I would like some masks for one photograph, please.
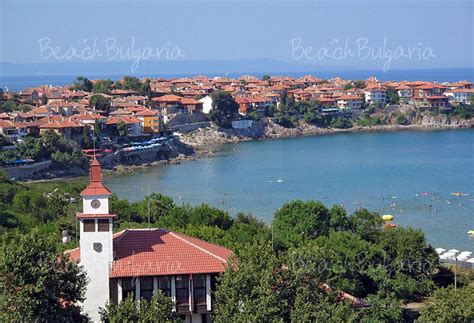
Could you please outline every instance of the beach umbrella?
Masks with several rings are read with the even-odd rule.
[[[435,250],[438,255],[444,253],[442,252],[447,251],[445,249],[441,248],[436,248]]]
[[[446,253],[445,253],[439,256],[439,259],[446,260],[452,259],[454,257],[454,253],[448,252]]]
[[[457,260],[463,262],[461,261],[465,261],[467,260],[469,256],[468,255],[464,255],[460,254],[457,258]]]

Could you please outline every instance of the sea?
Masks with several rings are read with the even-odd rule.
[[[145,168],[128,175],[113,175],[105,177],[105,184],[120,197],[136,201],[153,192],[158,192],[170,196],[179,204],[196,205],[206,203],[226,210],[234,215],[240,212],[252,214],[267,223],[271,222],[274,212],[285,203],[296,199],[322,201],[326,206],[341,205],[350,213],[362,207],[382,214],[390,214],[394,216],[393,224],[424,230],[429,242],[435,247],[474,251],[474,238],[466,233],[474,228],[474,129],[460,130],[372,132],[368,133],[346,133],[284,139],[247,142],[214,147],[214,156],[176,164]]]
[[[463,80],[474,82],[474,68],[438,68],[436,69],[420,69],[390,70],[386,71],[378,70],[341,70],[335,71],[321,70],[298,72],[277,73],[277,75],[287,75],[295,78],[310,74],[323,79],[338,77],[350,80],[366,79],[369,77],[374,76],[383,81],[415,81],[420,80],[424,81],[449,82],[453,82]],[[19,91],[23,89],[42,85],[63,86],[72,84],[74,80],[78,75],[39,75],[17,76],[5,76],[0,73],[0,88],[4,90],[15,91]],[[242,75],[252,75],[261,78],[264,74],[275,75],[275,73],[261,73],[243,72],[241,73],[216,74],[200,73],[209,77],[221,76],[232,77],[238,77]],[[132,76],[141,77],[156,77],[171,78],[191,76],[195,74],[138,74]],[[90,79],[106,79],[117,80],[123,77],[123,75],[106,74],[97,75],[88,75],[84,75]]]

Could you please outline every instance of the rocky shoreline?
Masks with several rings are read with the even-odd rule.
[[[308,124],[300,121],[297,127],[287,128],[277,124],[270,119],[255,122],[253,127],[245,129],[223,129],[213,124],[205,128],[200,128],[192,132],[182,135],[179,142],[170,149],[158,156],[156,160],[150,159],[133,164],[121,164],[114,161],[104,160],[104,174],[108,175],[117,174],[131,174],[138,170],[150,167],[178,164],[185,161],[191,161],[203,158],[210,158],[216,155],[215,148],[221,145],[257,140],[265,140],[291,138],[308,136],[327,135],[342,133],[383,132],[411,130],[427,131],[474,128],[474,118],[469,120],[459,119],[451,119],[445,115],[431,116],[424,115],[417,123],[408,125],[400,125],[394,124],[364,127],[355,126],[347,129],[323,128]],[[83,176],[87,171],[82,171],[75,174],[62,175],[49,172],[50,176],[28,180],[30,182],[57,180],[69,180]]]
[[[434,116],[425,115],[416,124],[403,125],[393,124],[364,127],[355,126],[347,129],[327,128],[323,128],[308,124],[304,122],[299,122],[297,127],[291,128],[286,128],[276,123],[270,119],[266,119],[262,121],[255,122],[253,127],[246,129],[226,129],[220,128],[214,125],[206,128],[201,128],[185,135],[181,139],[182,142],[196,149],[206,149],[211,146],[257,140],[287,138],[344,133],[375,132],[411,130],[421,130],[426,131],[450,129],[472,128],[474,125],[474,120],[452,119],[444,115]]]

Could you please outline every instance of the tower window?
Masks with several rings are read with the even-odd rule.
[[[83,222],[84,232],[95,232],[95,220],[93,219],[84,219]]]
[[[98,219],[98,231],[101,232],[108,232],[109,230],[109,219]]]

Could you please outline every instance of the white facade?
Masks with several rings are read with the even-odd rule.
[[[364,91],[365,99],[366,102],[369,103],[385,103],[387,98],[386,91],[384,90],[370,90],[368,91]]]
[[[411,98],[413,93],[411,92],[414,92],[410,89],[400,89],[402,90],[398,90],[398,94],[400,98]]]
[[[85,300],[83,306],[84,312],[88,314],[92,321],[97,322],[101,320],[97,309],[105,306],[109,299],[109,273],[113,258],[112,217],[108,216],[109,208],[107,196],[100,195],[96,196],[84,196],[83,201],[83,214],[80,219],[80,264],[83,266],[88,278],[88,284],[86,289]],[[104,214],[103,218],[96,218],[92,214]],[[87,214],[91,214],[91,218],[87,218]]]
[[[203,113],[205,114],[209,114],[212,109],[212,105],[213,101],[211,97],[209,96],[205,96],[205,97],[200,99],[199,101],[203,103]]]
[[[108,215],[109,213],[109,200],[107,195],[99,195],[95,196],[84,196],[83,199],[83,213],[86,214],[104,214]],[[93,203],[91,202],[95,200],[99,201],[99,203],[95,202]],[[93,205],[97,207],[94,208]]]
[[[362,108],[362,100],[360,99],[338,99],[337,101],[337,105],[339,108],[343,108],[358,109]]]
[[[448,97],[448,99],[454,102],[466,104],[472,103],[470,101],[470,95],[474,93],[474,91],[468,89],[464,91],[454,90],[456,91],[447,91],[443,94]]]

